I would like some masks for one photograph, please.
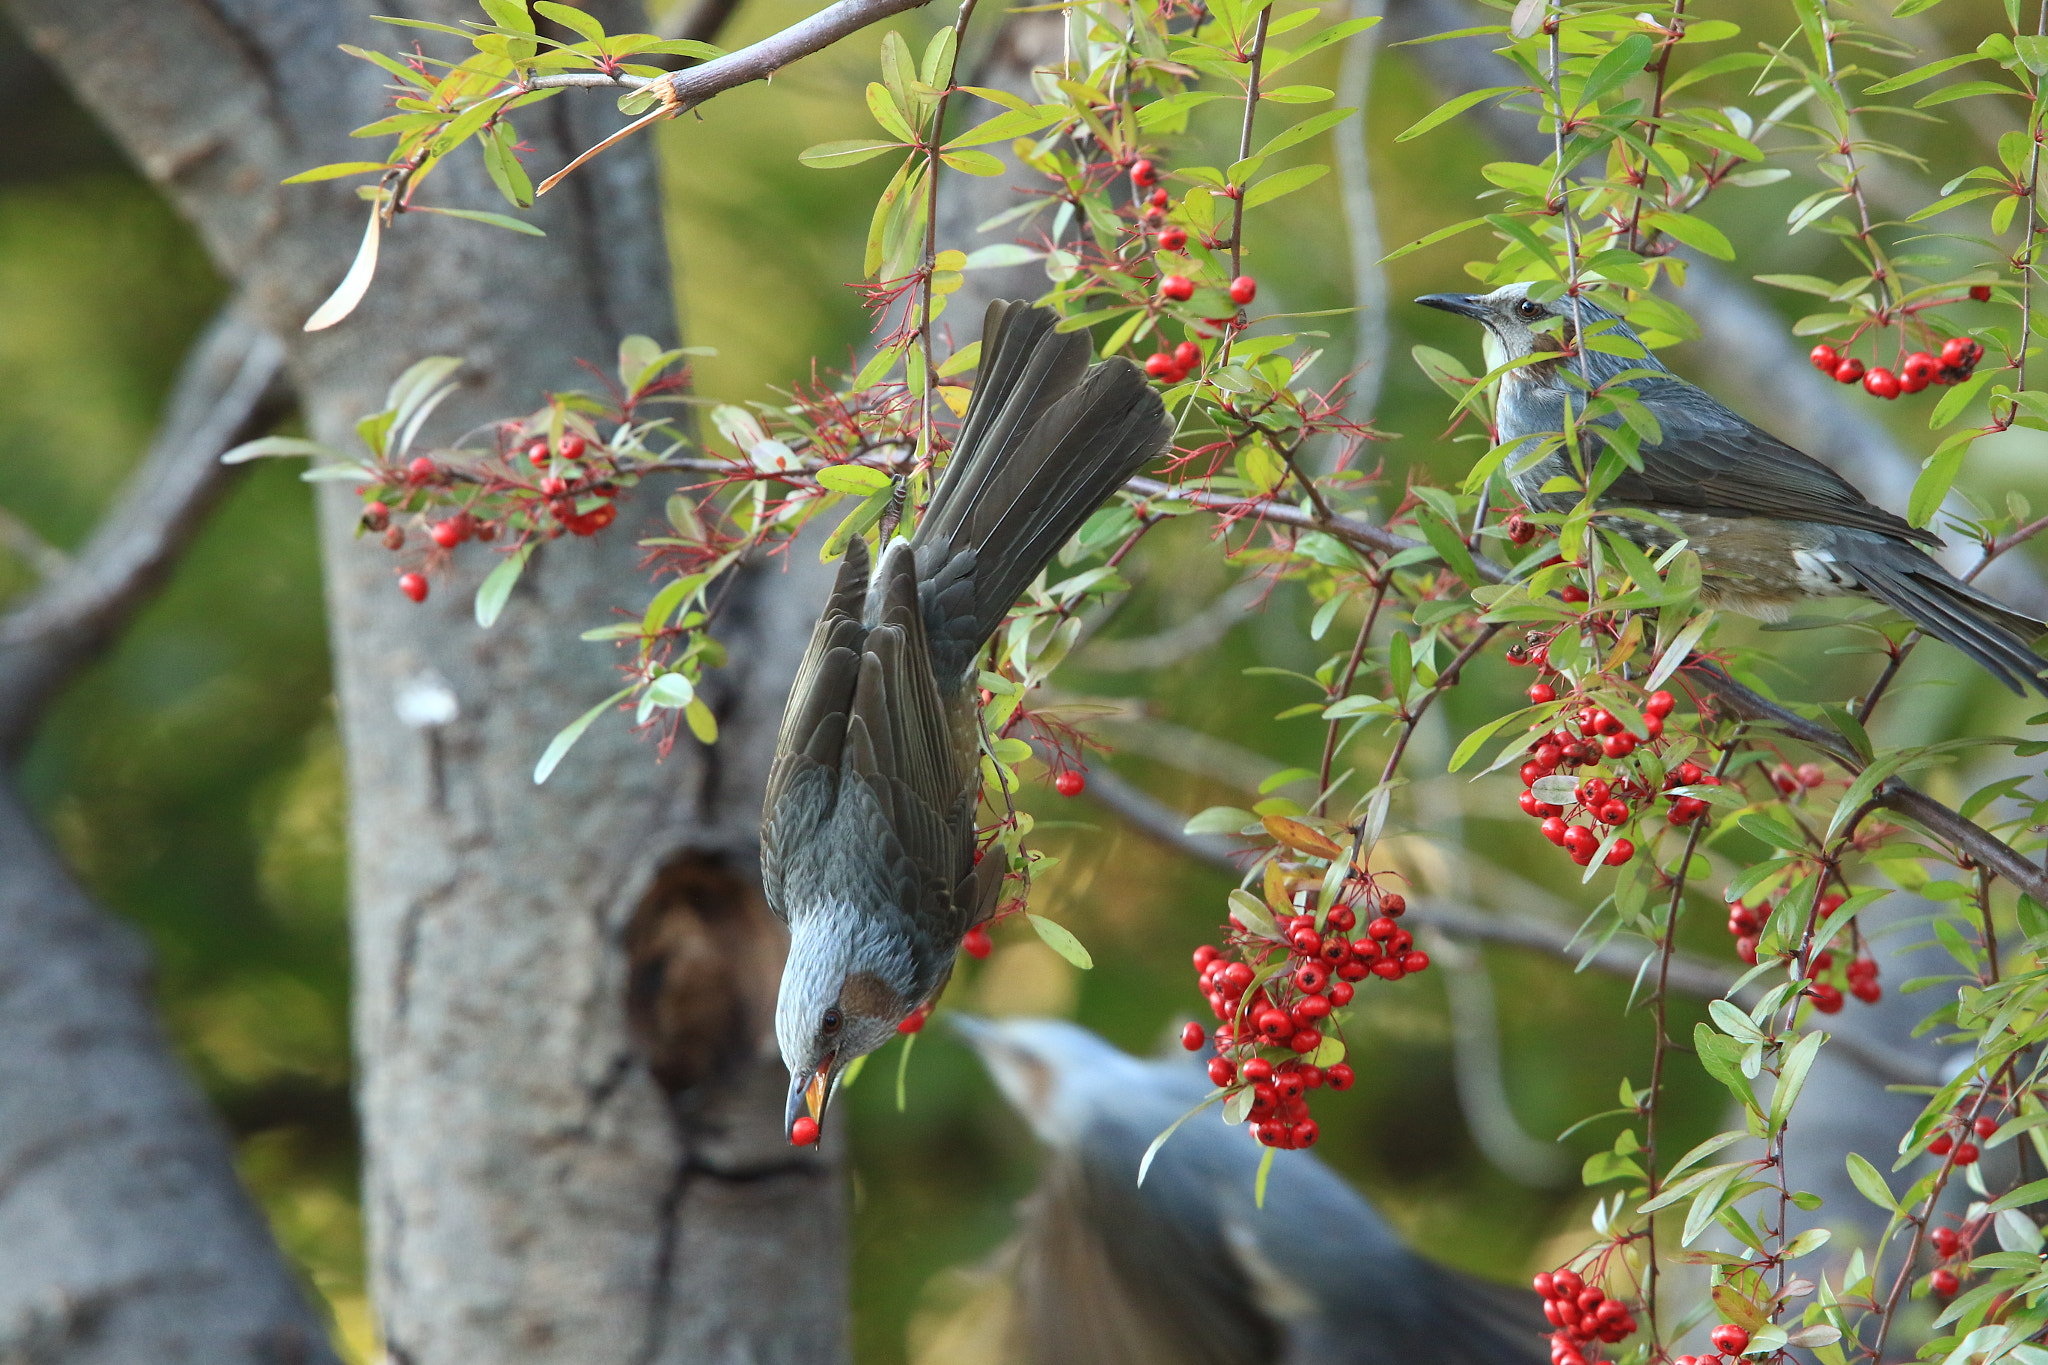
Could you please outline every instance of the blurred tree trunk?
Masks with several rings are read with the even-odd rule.
[[[357,503],[347,488],[321,484],[322,544],[350,788],[357,1045],[373,1292],[390,1358],[405,1365],[759,1361],[828,1362],[844,1356],[843,1209],[832,1152],[794,1152],[780,1140],[781,1073],[767,1029],[782,943],[759,898],[753,865],[760,794],[782,700],[824,586],[814,554],[748,570],[729,596],[723,631],[734,656],[715,699],[724,732],[714,751],[683,746],[664,764],[614,716],[596,726],[543,788],[530,775],[547,737],[617,684],[607,646],[579,643],[576,632],[645,593],[634,534],[661,516],[658,493],[628,502],[609,536],[546,545],[492,631],[473,625],[468,597],[495,557],[472,544],[419,608],[395,591],[393,556],[355,534]],[[381,74],[335,46],[396,47],[410,36],[372,22],[362,0],[6,0],[7,10],[195,225],[252,312],[282,337],[311,435],[345,450],[393,377],[423,354],[463,356],[465,387],[435,422],[442,435],[538,406],[544,391],[590,383],[578,359],[606,368],[620,335],[675,333],[656,181],[646,137],[613,150],[570,179],[532,215],[545,241],[454,220],[410,217],[386,237],[378,277],[360,311],[332,331],[306,336],[298,326],[349,265],[366,207],[337,184],[278,188],[296,170],[364,155],[346,133],[385,111]],[[549,100],[519,122],[536,167],[551,170],[620,122],[602,95]],[[460,156],[436,177],[435,202],[488,207],[496,197],[480,166]],[[453,23],[476,14],[459,0],[412,0],[375,9]],[[641,26],[623,4],[595,7],[615,30]]]

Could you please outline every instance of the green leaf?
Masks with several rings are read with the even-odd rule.
[[[1915,526],[1925,526],[1939,509],[1949,494],[1970,446],[1978,434],[1974,431],[1966,431],[1947,437],[1927,460],[1916,480],[1909,501],[1909,521]]]
[[[1247,209],[1255,208],[1303,188],[1328,174],[1330,167],[1323,164],[1308,164],[1281,171],[1256,183],[1247,191],[1243,202]]]
[[[558,733],[549,744],[537,764],[533,779],[536,785],[544,783],[584,732],[604,713],[633,691],[631,686],[621,689],[592,707]]]
[[[1781,1129],[1789,1116],[1820,1048],[1829,1035],[1815,1030],[1800,1038],[1790,1051],[1781,1067],[1778,1083],[1773,1094],[1768,1124],[1773,1132]]]
[[[1699,251],[1722,260],[1733,260],[1735,256],[1733,245],[1721,230],[1704,220],[1687,214],[1666,211],[1644,212],[1643,223],[1656,229]]]
[[[546,233],[534,225],[508,215],[486,211],[421,206],[414,204],[409,211],[422,212],[479,222],[527,235],[544,238]]]
[[[832,491],[865,497],[894,490],[894,480],[884,472],[869,466],[847,464],[827,466],[817,471],[815,478],[820,485]]]
[[[1236,834],[1245,828],[1259,823],[1258,818],[1248,811],[1239,808],[1218,806],[1208,808],[1189,818],[1184,824],[1183,832],[1191,835],[1214,834]]]
[[[322,459],[340,460],[344,458],[337,452],[318,442],[301,438],[270,436],[243,443],[232,448],[219,457],[222,464],[240,464],[260,458],[301,456]]]
[[[1268,1146],[1264,1151],[1255,1179],[1255,1207],[1263,1209],[1269,1175],[1274,1161],[1276,1148]]]
[[[1276,135],[1254,153],[1255,158],[1265,158],[1297,145],[1333,128],[1358,111],[1348,108],[1323,112],[1300,121]]]
[[[1600,59],[1586,77],[1579,99],[1578,108],[1593,103],[1624,84],[1648,65],[1654,53],[1654,43],[1645,33],[1634,33],[1626,37]]]
[[[1477,587],[1489,580],[1482,577],[1468,548],[1456,529],[1432,508],[1418,505],[1416,512],[1418,526],[1425,538],[1445,564],[1469,586]]]
[[[475,618],[479,626],[486,629],[490,628],[501,613],[534,548],[534,542],[529,542],[500,560],[486,576],[477,591],[474,603]]]
[[[1933,107],[1962,99],[1991,94],[2024,96],[2023,91],[1987,79],[1963,82],[1953,86],[1946,87],[1921,98],[1914,104],[1916,109]]]
[[[1233,1092],[1219,1089],[1182,1115],[1151,1141],[1141,1159],[1136,1182],[1139,1186],[1143,1184],[1151,1164],[1159,1151],[1178,1128],[1188,1120]]]
[[[1043,941],[1069,963],[1083,970],[1090,970],[1093,966],[1092,957],[1078,939],[1066,928],[1051,920],[1034,913],[1027,913],[1027,918]]]
[[[574,7],[551,0],[534,0],[533,9],[546,17],[551,18],[587,41],[600,44],[606,35],[602,25],[592,16]]]
[[[1896,1213],[1898,1207],[1897,1203],[1882,1175],[1867,1159],[1852,1151],[1846,1154],[1846,1162],[1848,1173],[1855,1187],[1870,1201],[1888,1212]]]
[[[358,174],[380,173],[389,168],[382,162],[358,161],[334,163],[313,168],[282,180],[280,185],[289,185],[329,180]]]
[[[649,686],[647,696],[652,705],[671,709],[687,707],[696,697],[696,689],[687,676],[677,672],[669,672],[658,675]]]
[[[1448,771],[1455,772],[1462,768],[1486,741],[1501,729],[1513,722],[1530,718],[1539,708],[1527,708],[1497,718],[1481,726],[1466,736],[1457,747],[1448,766]]]
[[[947,166],[967,174],[986,178],[1004,175],[1008,167],[999,158],[987,152],[976,150],[950,150],[941,152],[941,159]]]
[[[1260,90],[1261,98],[1265,101],[1282,104],[1302,104],[1320,102],[1332,98],[1333,92],[1327,88],[1310,85],[1292,85]]]
[[[1022,109],[1008,110],[957,136],[944,145],[944,150],[955,150],[1004,141],[1035,132],[1056,122],[1062,116],[1056,109],[1050,112],[1035,106]]]
[[[708,745],[715,743],[719,731],[715,715],[701,697],[695,697],[685,707],[685,720],[693,735],[702,743]]]
[[[535,35],[537,29],[524,0],[478,0],[481,6],[495,26]]]
[[[902,143],[915,143],[917,137],[903,111],[899,109],[888,88],[878,82],[869,82],[866,91],[866,103],[872,115],[887,133]]]
[[[1445,102],[1397,136],[1393,141],[1404,142],[1420,136],[1468,109],[1488,99],[1523,92],[1527,86],[1501,86],[1466,92]]]

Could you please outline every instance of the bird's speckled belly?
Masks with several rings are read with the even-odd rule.
[[[1756,517],[1728,518],[1661,510],[1657,513],[1683,532],[1690,547],[1700,556],[1702,575],[1701,599],[1706,605],[1773,622],[1785,620],[1790,608],[1803,599],[1838,596],[1857,587],[1854,576],[1837,563],[1828,549],[1831,528],[1816,524]],[[1660,551],[1674,543],[1673,537],[1659,528],[1631,520],[1609,523],[1649,550]]]

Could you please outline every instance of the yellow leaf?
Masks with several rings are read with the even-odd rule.
[[[972,391],[962,386],[942,385],[937,388],[937,393],[956,417],[964,414]]]
[[[1334,860],[1342,856],[1344,849],[1326,835],[1303,822],[1282,816],[1272,815],[1263,818],[1262,823],[1267,833],[1282,844],[1297,851],[1311,856]]]

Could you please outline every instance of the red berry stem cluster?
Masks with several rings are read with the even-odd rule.
[[[446,554],[471,538],[488,544],[503,535],[516,543],[533,536],[593,535],[615,521],[621,481],[632,477],[617,467],[609,452],[574,430],[566,430],[553,442],[545,435],[526,437],[522,423],[501,425],[498,458],[460,465],[443,464],[424,454],[390,469],[388,482],[359,489],[366,499],[359,522],[364,531],[378,534],[385,549],[402,554],[414,540],[398,517],[409,510],[412,529],[427,541],[426,556],[399,574],[398,587],[413,603],[424,602],[429,594],[429,571],[445,563]],[[468,503],[449,513],[445,507],[457,489],[467,490]],[[520,469],[521,457],[535,474]],[[445,513],[433,520],[436,507]]]
[[[1160,168],[1151,158],[1141,158],[1131,162],[1129,175],[1134,188],[1133,209],[1141,233],[1152,234],[1155,254],[1186,257],[1186,264],[1178,260],[1164,266],[1155,286],[1158,306],[1192,302],[1198,289],[1195,258],[1187,252],[1189,237],[1185,228],[1165,222],[1173,199],[1169,191],[1159,184]],[[1204,353],[1196,340],[1188,339],[1155,352],[1144,360],[1146,374],[1168,385],[1178,384],[1203,367]],[[1232,306],[1240,308],[1251,303],[1257,295],[1257,280],[1242,274],[1221,287]],[[1199,337],[1213,337],[1238,324],[1234,316],[1202,317],[1200,326],[1190,328]],[[1210,249],[1220,244],[1207,236],[1199,244]]]
[[[1844,991],[1867,1004],[1875,1004],[1882,998],[1879,963],[1860,949],[1862,939],[1857,935],[1858,950],[1842,962],[1841,985],[1822,977],[1836,966],[1835,952],[1826,948],[1814,955],[1807,968],[1808,986],[1805,993],[1821,1013],[1835,1014],[1844,1007]],[[1757,965],[1759,937],[1773,910],[1767,901],[1752,907],[1739,900],[1731,903],[1727,927],[1739,959],[1751,966]],[[1829,893],[1817,903],[1818,920],[1825,921],[1840,909],[1847,899],[1839,893]]]
[[[1750,1335],[1747,1329],[1732,1323],[1722,1323],[1713,1328],[1708,1337],[1714,1348],[1714,1353],[1696,1356],[1689,1355],[1676,1357],[1672,1365],[1726,1365],[1739,1358],[1750,1346]]]
[[[1989,1115],[1982,1115],[1971,1121],[1961,1108],[1944,1120],[1940,1129],[1928,1144],[1927,1151],[1936,1157],[1949,1157],[1956,1166],[1970,1166],[1979,1159],[1980,1151],[1972,1137],[1980,1141],[1989,1139],[1997,1130],[1997,1120]],[[1963,1138],[1959,1143],[1955,1137],[1958,1133]]]
[[[1969,379],[1986,352],[1979,341],[1958,335],[1944,340],[1938,355],[1922,350],[1905,356],[1896,373],[1885,366],[1865,367],[1864,362],[1826,342],[1815,346],[1810,353],[1811,364],[1822,373],[1845,385],[1861,382],[1866,391],[1876,397],[1889,400],[1934,386],[1952,385]]]
[[[1273,916],[1278,941],[1233,919],[1224,948],[1203,944],[1192,957],[1202,992],[1217,1020],[1208,1075],[1219,1088],[1251,1091],[1248,1117],[1261,1144],[1278,1148],[1303,1148],[1314,1144],[1319,1131],[1309,1112],[1308,1092],[1321,1088],[1348,1090],[1356,1076],[1342,1060],[1323,1067],[1313,1061],[1334,1029],[1333,1012],[1351,1004],[1357,984],[1371,977],[1394,981],[1429,968],[1429,955],[1414,948],[1412,935],[1397,923],[1407,906],[1401,895],[1381,892],[1366,878],[1347,881],[1347,902],[1334,905],[1319,923],[1313,909]],[[1307,906],[1314,901],[1320,874],[1293,875],[1277,861],[1268,865],[1269,898]],[[1188,1024],[1182,1044],[1193,1052],[1212,1040],[1199,1023]],[[1354,903],[1372,915],[1354,939],[1360,912]]]
[[[1662,738],[1666,718],[1677,704],[1671,692],[1660,690],[1647,695],[1641,707],[1647,739],[1639,740],[1611,710],[1592,704],[1578,709],[1576,729],[1561,727],[1534,737],[1519,773],[1526,787],[1518,800],[1523,813],[1540,820],[1544,837],[1566,850],[1577,865],[1588,866],[1604,844],[1595,826],[1617,831],[1632,819],[1638,806],[1652,799],[1657,790],[1645,779],[1617,775],[1612,781],[1593,775],[1573,784],[1570,802],[1547,800],[1535,790],[1538,783],[1565,770],[1628,759],[1642,743],[1655,746]],[[1631,862],[1637,849],[1628,838],[1613,838],[1602,861],[1615,867]],[[1706,776],[1688,762],[1666,775],[1664,789],[1706,782]],[[1540,681],[1527,689],[1530,701],[1540,704],[1558,700],[1553,685]],[[1538,651],[1510,655],[1511,661],[1536,662]]]
[[[1550,1355],[1552,1365],[1585,1365],[1599,1357],[1597,1343],[1616,1344],[1637,1330],[1637,1324],[1624,1303],[1606,1294],[1599,1286],[1588,1285],[1580,1274],[1568,1268],[1536,1274],[1532,1285],[1543,1301],[1543,1314],[1556,1330],[1552,1333]]]
[[[1929,1275],[1929,1286],[1935,1294],[1945,1299],[1955,1296],[1962,1286],[1959,1270],[1949,1263],[1968,1260],[1971,1246],[1981,1228],[1981,1222],[1965,1222],[1960,1230],[1941,1225],[1931,1230],[1930,1238],[1934,1251],[1943,1263]]]

